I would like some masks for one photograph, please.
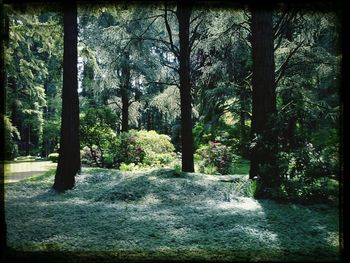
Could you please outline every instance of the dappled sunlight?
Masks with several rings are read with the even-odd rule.
[[[172,171],[162,170],[137,174],[108,170],[104,174],[102,169],[83,169],[83,173],[77,176],[77,182],[74,189],[61,194],[47,188],[52,179],[45,177],[42,182],[34,181],[15,183],[8,187],[5,201],[6,207],[6,220],[8,224],[8,240],[11,247],[19,249],[77,251],[124,251],[148,253],[153,250],[158,255],[171,255],[178,257],[181,249],[183,255],[190,255],[196,259],[195,253],[200,258],[223,257],[228,260],[233,259],[236,253],[244,254],[247,259],[278,259],[284,250],[298,253],[305,247],[311,248],[316,247],[338,247],[335,217],[326,210],[314,209],[298,205],[285,205],[265,200],[259,201],[240,195],[230,188],[230,200],[225,200],[223,192],[228,191],[227,185],[231,183],[214,180],[209,177],[193,174],[179,178],[173,176]]]
[[[158,197],[153,194],[147,194],[144,198],[143,196],[142,203],[144,203],[146,205],[156,205],[161,203],[161,201]]]
[[[222,209],[232,209],[245,210],[257,212],[261,212],[262,208],[260,204],[255,200],[251,198],[239,197],[232,202],[224,202],[217,204],[217,208]]]
[[[252,226],[243,226],[241,230],[243,232],[250,236],[250,238],[252,241],[260,243],[261,246],[265,246],[271,248],[280,248],[279,237],[278,239],[278,234],[270,231],[260,226],[261,227],[254,227],[254,223]]]

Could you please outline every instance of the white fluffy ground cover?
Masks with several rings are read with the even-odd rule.
[[[291,204],[281,204],[267,200],[256,200],[242,195],[242,190],[249,182],[244,178],[239,182],[222,182],[215,176],[196,174],[184,174],[178,177],[170,170],[165,169],[139,173],[121,172],[114,170],[84,168],[81,175],[76,177],[76,188],[59,195],[49,188],[53,185],[53,174],[30,180],[7,184],[5,190],[5,199],[8,245],[17,251],[56,251],[102,253],[131,259],[150,260],[206,260],[210,261],[275,260],[281,261],[302,260],[339,260],[339,209],[320,205],[307,206]]]

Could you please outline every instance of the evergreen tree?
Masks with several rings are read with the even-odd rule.
[[[279,178],[277,167],[277,135],[275,131],[276,103],[274,51],[272,14],[272,10],[252,9],[251,25],[252,39],[251,43],[252,47],[253,66],[252,85],[252,126],[251,131],[254,138],[251,156],[250,178],[258,177],[262,186],[258,189],[257,196],[265,196],[264,192],[269,190],[278,186]]]
[[[63,75],[62,109],[60,146],[58,163],[53,188],[60,192],[74,187],[75,181],[75,176],[80,170],[80,152],[79,129],[79,109],[78,86],[78,78],[77,65],[78,61],[77,46],[78,33],[77,22],[77,8],[76,3],[65,3],[64,8],[64,42]]]

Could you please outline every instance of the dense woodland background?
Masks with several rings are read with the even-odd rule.
[[[68,261],[158,260],[239,261],[331,261],[340,259],[343,247],[342,218],[343,147],[342,52],[342,8],[340,2],[285,3],[244,4],[233,2],[195,2],[181,0],[172,2],[136,3],[117,2],[113,4],[73,1],[62,4],[1,4],[1,95],[4,102],[1,114],[1,129],[4,133],[4,147],[1,152],[5,171],[1,195],[5,201],[1,208],[1,247],[11,261],[24,261],[32,256],[45,261],[66,257]]]
[[[316,200],[328,197],[330,189],[335,189],[340,179],[340,143],[342,103],[340,99],[341,64],[342,59],[340,10],[313,9],[283,4],[268,8],[223,8],[197,5],[191,6],[180,0],[178,3],[157,3],[146,5],[111,4],[107,5],[81,4],[75,15],[73,6],[63,9],[52,5],[28,6],[4,5],[5,24],[8,28],[8,38],[4,45],[6,90],[4,123],[6,160],[28,155],[56,160],[60,151],[69,153],[78,147],[83,165],[130,170],[168,166],[187,172],[195,171],[210,174],[233,174],[239,165],[250,163],[250,178],[257,180],[256,191],[263,196],[294,199]],[[80,119],[70,120],[79,125],[80,136],[72,131],[64,134],[64,119],[78,114]],[[80,168],[79,160],[72,166],[74,157],[68,157],[65,167],[74,166],[73,176]],[[72,140],[66,150],[60,150],[60,137]],[[74,92],[65,96],[63,85]],[[71,105],[77,105],[75,95],[79,95],[79,109]],[[64,31],[70,39],[64,44]],[[66,100],[66,113],[61,112]],[[77,31],[73,26],[77,20]],[[67,188],[74,186],[74,181]]]

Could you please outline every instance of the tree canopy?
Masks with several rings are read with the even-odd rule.
[[[268,18],[259,8],[247,6],[221,8],[191,4],[183,1],[142,5],[132,4],[79,4],[77,16],[78,31],[76,48],[78,52],[77,67],[81,138],[80,147],[83,162],[90,158],[89,164],[117,168],[130,164],[116,152],[123,143],[134,145],[130,155],[139,145],[135,140],[133,130],[153,130],[170,138],[184,172],[205,171],[209,173],[233,173],[238,160],[249,160],[251,164],[251,178],[261,178],[273,174],[268,196],[297,196],[299,184],[310,184],[324,177],[339,180],[340,161],[339,157],[342,107],[340,89],[342,54],[341,47],[341,24],[338,10],[315,10],[284,4],[269,8]],[[14,5],[6,5],[6,15],[8,22],[9,40],[5,46],[6,106],[4,123],[6,144],[5,158],[10,160],[18,156],[29,155],[45,157],[61,149],[60,138],[63,105],[67,98],[62,92],[64,84],[63,66],[67,59],[63,57],[64,43],[63,9],[45,5],[33,10],[28,7],[21,9]]]

